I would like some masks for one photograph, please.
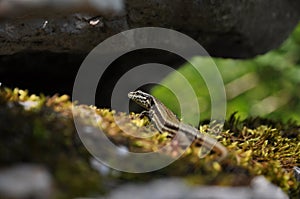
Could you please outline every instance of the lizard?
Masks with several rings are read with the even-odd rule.
[[[170,133],[169,134],[171,138],[179,132],[183,132],[188,138],[196,139],[201,142],[201,144],[207,148],[211,148],[216,152],[220,154],[219,162],[227,156],[228,152],[227,148],[210,136],[199,132],[199,130],[192,126],[184,123],[179,120],[176,115],[159,100],[153,96],[149,94],[139,90],[128,93],[128,97],[133,101],[146,110],[140,113],[141,116],[147,116],[150,120],[156,127],[160,133],[166,132]]]

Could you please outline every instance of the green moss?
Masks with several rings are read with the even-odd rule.
[[[169,176],[176,176],[185,178],[190,184],[220,185],[235,186],[248,185],[254,176],[263,175],[288,193],[291,198],[295,198],[299,192],[299,185],[294,178],[292,168],[300,163],[300,128],[296,123],[290,122],[286,123],[258,118],[251,118],[241,121],[233,114],[225,124],[224,131],[217,137],[220,142],[225,145],[230,152],[228,158],[221,162],[217,162],[218,154],[211,153],[200,159],[198,155],[201,149],[195,141],[182,157],[169,166],[158,171],[142,174],[120,173],[116,175],[112,172],[106,176],[102,176],[92,169],[89,162],[90,156],[82,144],[74,128],[72,109],[73,104],[69,101],[67,96],[56,96],[50,97],[29,95],[27,91],[4,89],[0,90],[0,158],[1,166],[7,166],[21,162],[30,162],[39,163],[48,167],[54,178],[57,198],[68,198],[98,195],[111,190],[103,185],[108,182],[118,184],[133,181],[142,181]],[[100,126],[106,133],[109,138],[118,145],[126,146],[132,152],[144,152],[156,150],[170,141],[166,134],[159,134],[146,118],[140,119],[138,114],[128,114],[81,105],[77,106],[79,111],[76,117],[83,116],[89,110],[96,112],[101,118],[99,124],[88,122],[84,125]],[[120,129],[125,129],[133,134],[147,135],[152,132],[153,137],[143,138],[138,138],[125,133]],[[209,133],[210,127],[203,123],[200,129],[201,133]],[[182,148],[175,145],[166,155],[171,155]],[[34,106],[26,107],[23,102],[37,101]],[[119,124],[114,123],[116,118]]]
[[[27,91],[16,89],[12,90],[5,88],[0,91],[0,132],[1,136],[0,145],[0,157],[1,167],[5,167],[11,165],[19,163],[37,163],[46,166],[51,172],[54,178],[56,191],[55,198],[69,198],[87,195],[96,191],[103,192],[100,185],[102,180],[98,173],[89,166],[89,155],[85,148],[81,144],[73,125],[73,120],[71,112],[71,103],[66,96],[60,96],[49,97],[29,95]],[[28,108],[23,103],[35,101],[34,106]]]

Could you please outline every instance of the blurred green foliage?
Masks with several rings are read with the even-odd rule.
[[[283,121],[292,120],[300,121],[300,94],[299,90],[300,86],[300,23],[287,40],[277,49],[271,51],[263,55],[258,56],[251,59],[241,60],[212,58],[221,74],[224,82],[227,98],[227,117],[236,111],[243,118],[251,116],[260,116],[272,119],[279,119]],[[201,120],[210,118],[210,96],[205,84],[201,76],[197,74],[191,65],[187,63],[177,71],[184,75],[194,89],[196,93],[199,104],[201,115]],[[156,96],[180,116],[180,108],[174,94],[164,87],[156,87],[152,90],[152,94]],[[177,73],[172,73],[163,81],[164,85],[176,85],[181,90],[185,90],[178,78]],[[210,57],[197,57],[193,59],[200,66],[210,67]],[[189,107],[192,115],[195,107]],[[183,103],[190,101],[188,95]]]

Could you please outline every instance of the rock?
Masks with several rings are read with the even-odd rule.
[[[96,0],[79,1],[61,0],[57,1],[49,0],[34,1],[12,0],[14,1],[8,0],[2,0],[0,3],[0,17],[4,18],[27,17],[25,18],[32,17],[41,16],[45,17],[46,16],[50,16],[54,17],[59,13],[64,13],[65,16],[67,13],[78,12],[89,12],[97,14],[108,15],[116,15],[123,12],[124,6],[123,0],[100,0],[102,1]]]
[[[0,198],[4,197],[17,199],[22,198],[35,198],[37,199],[42,198],[44,199],[51,198],[52,190],[52,180],[50,175],[48,171],[44,167],[36,165],[28,164],[21,164],[9,168],[0,170]]]
[[[278,187],[269,182],[264,176],[257,176],[259,177],[255,177],[251,182],[252,191],[253,195],[252,198],[267,199],[273,198],[274,199],[288,199],[289,197]]]
[[[107,198],[114,199],[140,199],[138,198],[148,199],[157,198],[155,199],[175,198],[179,199],[183,198],[188,199],[204,199],[208,198],[213,199],[253,199],[251,198],[267,199],[271,198],[276,199],[288,199],[288,197],[281,189],[270,183],[262,176],[257,176],[251,183],[251,187],[231,187],[209,186],[188,186],[184,180],[176,178],[165,179],[161,179],[153,181],[149,183],[143,184],[130,184],[122,186],[113,191]]]
[[[43,51],[77,53],[87,53],[98,44],[107,38],[119,32],[133,28],[149,26],[154,26],[174,29],[186,34],[198,41],[212,56],[233,57],[238,57],[240,58],[251,57],[268,51],[279,46],[287,37],[299,21],[300,17],[300,2],[296,0],[287,1],[275,0],[267,0],[263,1],[257,0],[240,1],[236,0],[215,1],[201,1],[195,0],[191,1],[173,0],[126,0],[126,5],[125,12],[119,12],[115,15],[110,16],[84,9],[80,13],[76,12],[71,13],[65,9],[50,10],[45,7],[32,8],[30,13],[38,13],[35,15],[29,14],[25,14],[16,18],[9,18],[10,14],[8,11],[5,17],[0,22],[0,55],[6,55],[26,51]],[[121,1],[115,1],[107,9],[116,7],[116,5],[121,5]],[[100,8],[104,8],[105,4],[101,4]],[[6,3],[11,1],[5,0]]]

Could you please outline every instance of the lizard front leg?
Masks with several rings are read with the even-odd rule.
[[[139,118],[142,119],[145,117],[147,117],[150,121],[150,115],[149,111],[143,111],[139,114]]]

